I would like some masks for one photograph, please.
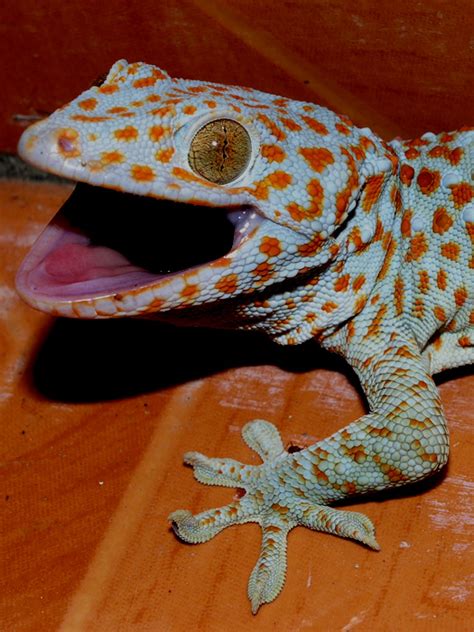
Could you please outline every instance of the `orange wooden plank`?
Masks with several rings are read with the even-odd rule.
[[[232,527],[204,546],[182,545],[171,532],[165,517],[180,506],[195,511],[229,501],[234,490],[199,486],[181,462],[183,452],[191,449],[256,463],[256,458],[241,441],[239,431],[250,418],[265,417],[279,425],[286,443],[323,437],[360,415],[364,408],[353,376],[338,359],[318,351],[311,343],[301,348],[281,349],[255,336],[172,328],[158,323],[134,320],[91,322],[54,320],[23,305],[12,289],[15,270],[35,235],[69,193],[70,187],[4,182],[0,184],[1,232],[1,313],[0,416],[2,431],[1,488],[4,492],[1,535],[0,628],[12,632],[61,630],[94,632],[202,630],[208,632],[264,630],[395,630],[472,629],[472,547],[473,371],[467,368],[442,379],[440,388],[451,428],[452,454],[448,469],[438,480],[385,497],[366,499],[356,505],[374,520],[382,552],[375,553],[348,541],[298,528],[290,535],[288,578],[280,598],[252,618],[246,596],[247,579],[258,553],[260,535],[256,526]]]

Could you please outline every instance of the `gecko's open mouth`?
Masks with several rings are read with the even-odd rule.
[[[223,257],[240,244],[255,221],[255,212],[249,207],[219,208],[202,207],[181,203],[124,193],[79,183],[72,195],[39,238],[22,264],[17,277],[17,287],[26,300],[42,297],[70,301],[110,295],[150,285],[190,268],[194,268]]]

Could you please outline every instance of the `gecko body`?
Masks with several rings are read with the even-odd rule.
[[[249,594],[253,612],[276,597],[285,582],[287,533],[297,525],[350,537],[378,549],[372,522],[362,514],[329,507],[335,501],[420,480],[442,468],[448,459],[448,436],[442,405],[431,375],[441,370],[474,362],[474,131],[468,128],[444,134],[428,133],[414,140],[384,142],[370,130],[357,128],[349,119],[321,107],[244,88],[176,79],[152,65],[120,61],[113,66],[105,80],[23,133],[19,149],[24,159],[43,169],[84,183],[40,238],[18,272],[17,289],[32,306],[55,315],[94,318],[158,314],[179,320],[263,331],[280,344],[296,344],[312,339],[345,357],[358,376],[368,401],[369,413],[329,437],[296,453],[286,452],[275,426],[261,419],[248,423],[242,430],[244,440],[263,460],[258,467],[190,452],[184,456],[199,482],[243,488],[247,494],[229,505],[194,515],[178,510],[169,516],[177,535],[189,542],[204,542],[229,525],[253,521],[262,525],[262,551],[249,580]],[[147,214],[173,216],[177,235],[155,235],[167,260],[149,267],[117,247],[118,240],[102,239],[104,232],[114,234],[124,204],[131,224],[140,199],[147,200]],[[84,222],[92,195],[100,191],[110,219],[105,230],[90,233],[93,217]],[[226,223],[227,246],[217,250],[213,231],[219,222]],[[200,234],[199,226],[204,215],[211,224]],[[184,238],[189,217],[196,223]],[[197,256],[204,241],[208,252]]]

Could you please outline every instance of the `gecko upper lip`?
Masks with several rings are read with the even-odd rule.
[[[252,226],[253,209],[249,207],[219,208],[202,207],[119,192],[79,183],[75,190],[51,223],[39,238],[20,268],[17,278],[17,287],[26,300],[41,296],[62,300],[72,300],[108,295],[154,284],[163,279],[221,258],[240,245]]]

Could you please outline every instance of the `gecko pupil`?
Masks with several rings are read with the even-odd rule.
[[[231,119],[220,119],[209,122],[197,131],[191,143],[188,156],[189,163],[194,172],[206,179],[217,184],[226,184],[238,178],[247,168],[251,154],[251,145],[250,136],[243,126]]]

